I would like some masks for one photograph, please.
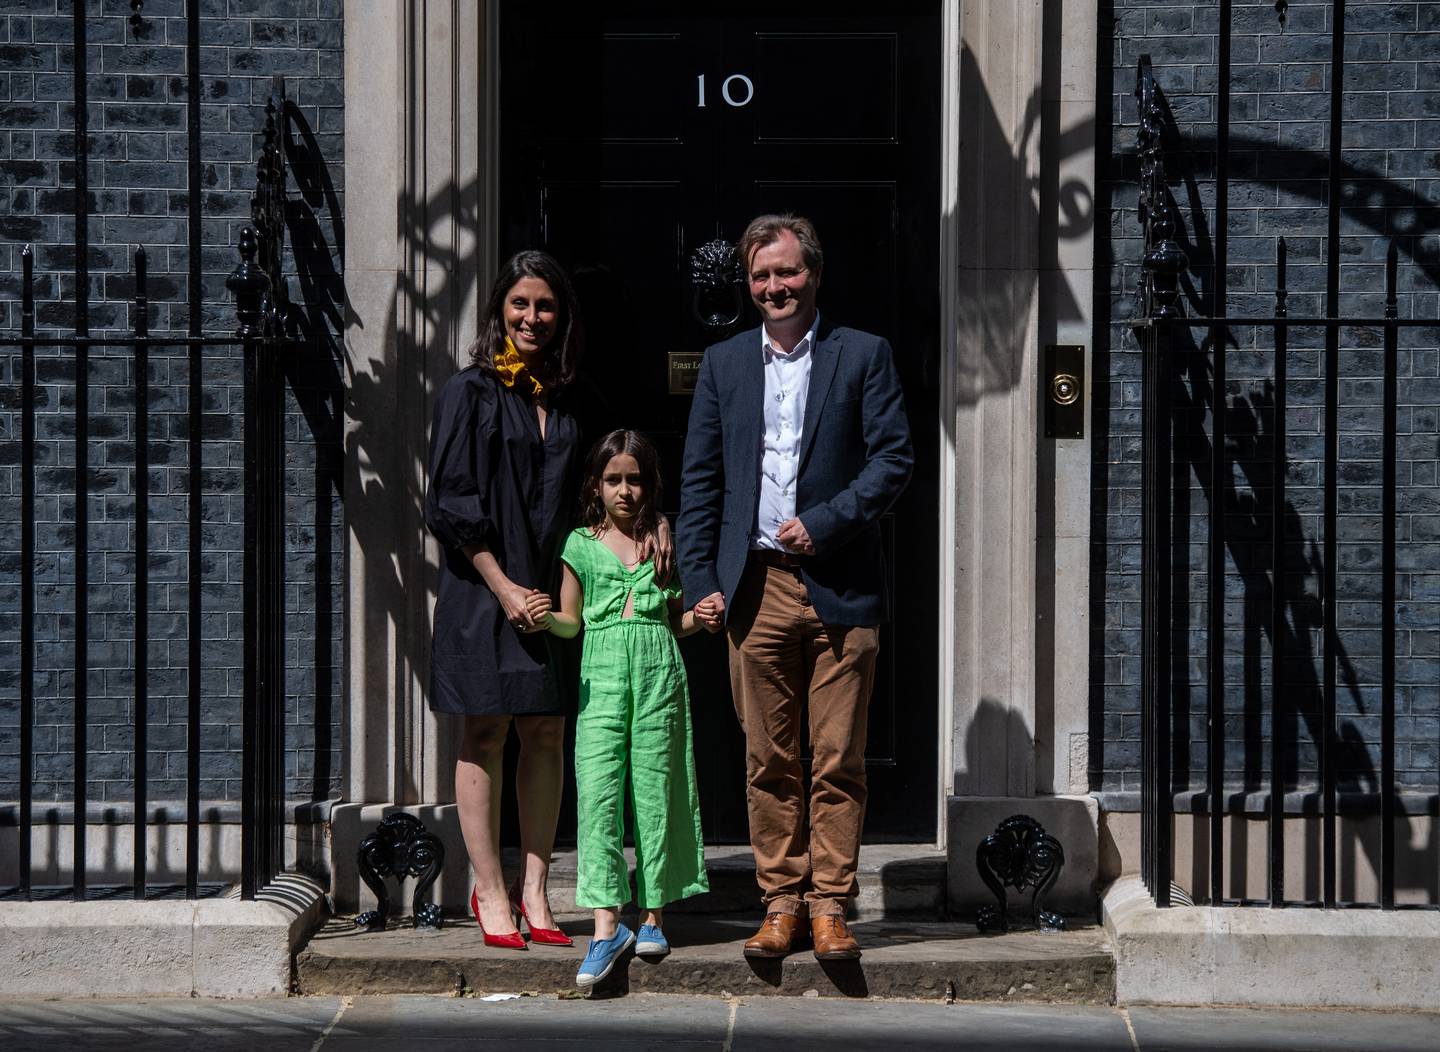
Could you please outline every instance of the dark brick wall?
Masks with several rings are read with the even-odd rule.
[[[270,75],[283,73],[293,108],[285,133],[292,174],[287,220],[295,250],[287,257],[297,332],[307,339],[287,365],[287,789],[294,797],[327,797],[338,779],[341,613],[339,291],[343,187],[342,13],[340,0],[201,0],[202,322],[205,333],[233,332],[236,317],[223,282],[237,262],[238,231],[247,223]],[[132,252],[142,244],[148,253],[151,332],[183,332],[190,321],[184,0],[146,0],[139,29],[131,26],[129,0],[88,0],[90,327],[95,334],[124,333],[133,322]],[[42,329],[68,334],[74,325],[73,7],[70,0],[0,0],[0,329],[18,329],[22,245],[35,245],[37,320]],[[89,361],[89,770],[91,800],[124,801],[132,795],[134,627],[134,353],[127,348],[96,348]],[[204,351],[202,507],[202,796],[235,799],[240,771],[241,492],[243,405],[240,358],[227,348]],[[155,802],[184,796],[189,581],[187,577],[189,366],[185,353],[157,347],[150,358],[149,798]],[[68,798],[73,734],[75,356],[65,348],[38,353],[38,527],[36,799]],[[18,774],[19,378],[18,349],[0,346],[5,395],[0,413],[0,801],[16,799]]]
[[[1218,5],[1119,1],[1102,5],[1101,28],[1113,45],[1099,72],[1102,102],[1101,211],[1098,268],[1110,280],[1098,303],[1093,569],[1096,609],[1092,679],[1097,749],[1092,777],[1097,789],[1139,789],[1139,352],[1125,323],[1135,312],[1134,290],[1142,247],[1136,204],[1134,77],[1139,55],[1150,54],[1185,148],[1171,165],[1171,189],[1182,212],[1191,272],[1185,295],[1189,314],[1212,313],[1216,288],[1213,263]],[[1383,256],[1392,237],[1401,251],[1400,315],[1440,318],[1440,3],[1347,4],[1341,252],[1341,313],[1375,316],[1383,312]],[[1231,314],[1272,312],[1277,238],[1288,242],[1291,316],[1324,314],[1331,8],[1291,3],[1283,30],[1270,0],[1234,6],[1227,289]],[[1268,786],[1271,556],[1270,476],[1274,449],[1273,338],[1269,331],[1232,330],[1224,399],[1231,469],[1223,503],[1228,542],[1225,590],[1226,783],[1259,790]],[[1440,735],[1440,488],[1437,483],[1440,328],[1401,331],[1399,363],[1397,772],[1402,786],[1434,791]],[[1340,652],[1337,705],[1343,788],[1374,789],[1379,771],[1381,343],[1378,330],[1343,329],[1339,359],[1340,438],[1337,617]],[[1281,682],[1299,721],[1280,740],[1293,743],[1301,789],[1313,785],[1319,720],[1325,359],[1319,330],[1292,330],[1288,355],[1286,560],[1281,580],[1286,599],[1287,647]],[[1177,384],[1176,664],[1173,672],[1177,784],[1204,785],[1206,565],[1212,385],[1203,356],[1191,354]]]

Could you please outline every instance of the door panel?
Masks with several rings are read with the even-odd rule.
[[[825,106],[762,106],[757,109],[754,134],[756,143],[894,143],[898,137],[897,89],[898,37],[895,33],[758,32],[753,39],[757,94],[763,99],[793,92],[798,84],[824,94]]]
[[[571,271],[584,313],[589,346],[584,368],[587,440],[619,425],[644,430],[661,449],[668,513],[677,511],[679,471],[690,398],[670,391],[670,352],[695,352],[759,320],[750,305],[731,329],[706,329],[692,305],[690,254],[712,238],[735,243],[749,219],[760,212],[794,211],[814,219],[826,253],[819,308],[832,321],[884,335],[895,348],[918,460],[911,488],[882,523],[896,615],[882,630],[882,653],[870,714],[868,839],[929,840],[935,833],[938,767],[936,622],[938,437],[938,269],[940,28],[938,4],[888,3],[880,14],[846,3],[798,5],[777,16],[757,5],[604,4],[556,16],[518,1],[501,5],[501,253],[543,246]],[[697,769],[707,841],[746,842],[743,741],[732,709],[724,638],[699,635],[681,642],[690,677]],[[573,801],[562,819],[561,838],[573,837]]]
[[[573,27],[554,36],[542,36],[547,54],[543,65],[566,74],[526,78],[525,93],[538,105],[530,116],[537,124],[538,138],[545,143],[677,143],[683,140],[689,115],[686,100],[675,94],[654,92],[655,83],[682,81],[691,66],[689,51],[678,33],[575,33]]]

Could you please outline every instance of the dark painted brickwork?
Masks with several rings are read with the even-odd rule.
[[[342,21],[340,0],[201,0],[203,327],[206,333],[233,332],[236,318],[223,282],[237,262],[238,231],[247,221],[271,73],[283,73],[295,108],[286,134],[292,174],[287,223],[300,252],[287,260],[298,328],[309,342],[290,359],[287,467],[287,784],[292,797],[326,797],[337,782],[341,595],[339,284],[342,233]],[[132,253],[143,244],[149,253],[151,333],[183,332],[189,324],[185,24],[183,0],[145,0],[141,29],[131,28],[129,0],[88,0],[90,330],[124,332],[132,324]],[[38,324],[68,334],[74,323],[73,7],[69,0],[0,0],[0,329],[19,329],[20,247],[35,244]],[[93,350],[89,366],[89,790],[92,801],[122,801],[131,798],[135,595],[133,352],[119,348]],[[156,348],[150,362],[149,798],[158,802],[184,796],[190,582],[187,576],[189,367],[185,354]],[[203,362],[203,613],[202,796],[235,799],[240,772],[242,361],[224,348],[207,350]],[[36,800],[68,798],[73,736],[75,357],[69,350],[39,352],[38,527]],[[0,443],[0,802],[16,799],[18,771],[19,358],[17,348],[4,346]]]
[[[1212,314],[1218,5],[1121,2],[1102,7],[1101,28],[1113,32],[1113,67],[1101,71],[1102,94],[1110,77],[1113,142],[1099,195],[1109,209],[1109,239],[1101,238],[1099,268],[1110,280],[1099,309],[1094,574],[1097,591],[1093,676],[1096,731],[1104,738],[1094,762],[1097,788],[1140,788],[1139,488],[1140,358],[1127,327],[1142,248],[1136,205],[1134,78],[1138,57],[1149,52],[1188,151],[1171,165],[1171,189],[1183,212],[1184,246],[1192,262],[1187,311]],[[1440,316],[1440,3],[1365,3],[1348,5],[1343,135],[1342,314],[1381,314],[1384,253],[1391,237],[1401,248],[1401,316]],[[1330,35],[1329,5],[1290,4],[1282,31],[1270,0],[1234,6],[1227,290],[1230,314],[1272,312],[1277,238],[1288,240],[1291,316],[1324,314]],[[1268,786],[1269,623],[1274,354],[1270,332],[1232,331],[1225,399],[1231,465],[1224,504],[1228,536],[1225,593],[1227,782],[1257,790]],[[1434,790],[1440,737],[1440,434],[1440,329],[1402,331],[1400,342],[1397,769],[1401,786]],[[1379,781],[1381,341],[1379,331],[1346,330],[1340,343],[1339,660],[1337,704],[1342,788],[1374,789]],[[1281,667],[1285,696],[1300,713],[1294,743],[1300,788],[1314,786],[1319,719],[1325,358],[1319,331],[1293,330],[1289,350],[1285,596],[1289,660]],[[1206,562],[1212,374],[1194,354],[1177,387],[1176,663],[1174,671],[1176,784],[1204,785]]]

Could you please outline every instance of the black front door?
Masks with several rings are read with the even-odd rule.
[[[690,258],[697,247],[716,238],[734,243],[754,214],[794,210],[815,221],[826,253],[820,311],[832,321],[884,335],[896,349],[917,456],[915,479],[884,525],[896,617],[882,632],[882,657],[870,715],[868,839],[929,840],[935,832],[938,770],[937,713],[938,300],[940,77],[940,5],[891,2],[872,10],[830,3],[777,15],[741,4],[676,6],[599,4],[557,15],[534,3],[504,3],[501,24],[501,255],[536,245],[553,253],[573,276],[588,329],[589,439],[614,426],[644,430],[657,442],[664,463],[667,511],[677,511],[679,469],[690,400],[682,390],[687,356],[758,320],[748,301],[734,326],[705,326],[696,308]],[[689,671],[704,828],[711,841],[746,841],[743,744],[731,703],[723,637],[701,635],[682,643]]]

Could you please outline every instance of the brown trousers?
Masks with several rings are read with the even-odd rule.
[[[842,914],[856,889],[858,855],[866,802],[864,755],[868,710],[879,643],[877,626],[827,626],[816,616],[797,571],[766,563],[753,551],[727,620],[732,691],[747,746],[747,798],[750,835],[766,911],[798,915],[805,905],[811,916]],[[808,709],[812,773],[807,813],[800,745],[802,705]]]

